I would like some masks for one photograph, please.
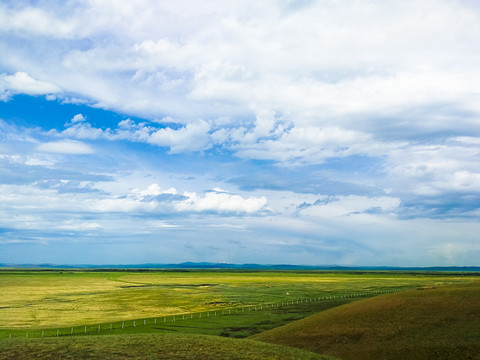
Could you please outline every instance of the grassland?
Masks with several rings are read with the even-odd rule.
[[[256,335],[253,339],[305,349],[319,353],[332,355],[346,360],[381,359],[421,360],[426,359],[480,359],[480,282],[468,284],[434,287],[380,296],[348,304],[325,311],[291,324]]]
[[[402,310],[412,305],[400,301],[406,293],[437,294],[434,290],[396,292],[408,289],[465,289],[478,283],[478,277],[459,273],[416,273],[368,272],[358,273],[252,271],[28,271],[10,270],[0,272],[0,358],[36,359],[67,358],[67,353],[77,354],[76,358],[95,359],[121,358],[238,359],[316,359],[320,355],[302,352],[297,349],[281,350],[270,343],[282,344],[283,338],[298,339],[284,344],[321,353],[326,349],[330,355],[339,355],[328,347],[314,348],[302,345],[297,335],[305,333],[303,319],[333,313],[339,316],[345,329],[364,321],[341,316],[336,310],[383,299],[390,299],[386,303],[397,304]],[[351,339],[361,339],[365,335],[358,330],[346,337],[340,330],[332,339],[332,344],[348,344]],[[271,342],[259,345],[249,340],[234,342],[232,338],[245,338],[260,333],[253,339]],[[388,339],[380,336],[379,345],[367,356],[382,354],[382,341],[388,345]],[[371,318],[375,318],[375,312],[386,312],[385,308],[372,306]],[[341,359],[360,358],[342,354]],[[391,326],[404,326],[405,319]],[[397,334],[385,326],[386,334]],[[411,329],[413,337],[423,335]],[[452,345],[447,336],[443,338],[445,343]],[[478,316],[477,309],[469,315]],[[390,291],[391,295],[376,296]],[[474,300],[470,297],[465,307]],[[307,343],[318,343],[308,338]],[[429,318],[426,323],[438,320]]]
[[[81,271],[56,272],[48,271],[0,271],[0,329],[35,329],[76,326],[159,317],[169,315],[218,310],[267,303],[280,303],[290,300],[337,295],[337,296],[368,291],[401,289],[407,287],[419,287],[430,284],[464,282],[466,277],[454,276],[432,276],[413,274],[357,274],[309,272],[257,272],[193,271],[183,272],[177,271],[155,272],[103,272]]]

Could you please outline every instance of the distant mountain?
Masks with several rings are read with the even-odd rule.
[[[109,264],[103,265],[81,264],[13,264],[0,263],[0,268],[51,269],[123,269],[127,270],[132,269],[142,269],[146,270],[151,269],[204,269],[259,270],[302,270],[306,271],[311,270],[338,271],[401,271],[452,272],[480,272],[480,266],[446,266],[424,267],[401,267],[379,266],[356,266],[322,265],[315,266],[305,265],[273,264],[240,264],[222,263],[200,262],[184,262],[176,264],[158,264],[154,263],[136,264]]]

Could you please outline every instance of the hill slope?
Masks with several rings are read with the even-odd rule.
[[[166,359],[194,360],[202,359],[243,360],[261,360],[274,359],[297,360],[334,360],[333,358],[298,349],[290,348],[248,340],[231,339],[204,335],[140,334],[142,335],[119,335],[76,337],[68,337],[37,339],[5,339],[0,341],[0,360],[10,359],[23,360],[63,359],[61,360],[78,359],[90,360],[123,359],[135,360]]]
[[[381,296],[352,303],[328,310],[288,325],[253,336],[252,339],[295,347],[339,357],[346,360],[377,359],[453,359],[480,359],[480,286],[479,282],[464,286],[455,286],[425,289]]]

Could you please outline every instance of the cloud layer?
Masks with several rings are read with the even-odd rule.
[[[4,240],[47,241],[49,225],[65,239],[87,233],[101,242],[114,238],[147,238],[150,249],[159,229],[191,251],[190,256],[200,259],[207,252],[195,242],[197,234],[205,248],[211,247],[215,259],[227,259],[229,251],[244,246],[251,253],[270,252],[277,262],[293,262],[308,258],[307,262],[359,263],[363,259],[400,264],[410,255],[413,263],[468,263],[480,249],[472,244],[477,230],[480,198],[480,74],[477,67],[480,62],[480,8],[473,1],[380,1],[346,0],[290,1],[278,0],[225,2],[214,0],[163,2],[154,1],[100,0],[59,2],[41,1],[5,1],[0,4],[0,153],[3,221],[0,232]],[[28,114],[17,106],[20,97],[38,100]],[[57,225],[53,219],[65,210],[69,213]],[[144,219],[145,229],[137,231],[136,218]],[[229,240],[223,245],[224,229],[229,229]]]

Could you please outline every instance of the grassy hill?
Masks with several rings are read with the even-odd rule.
[[[140,359],[144,360],[155,359],[173,359],[186,360],[209,359],[236,360],[265,360],[269,359],[300,360],[334,360],[334,358],[313,353],[303,350],[242,339],[233,339],[201,335],[142,334],[140,335],[120,335],[35,339],[5,339],[0,341],[0,360],[22,360],[33,359],[37,360],[50,359],[60,359],[64,360],[75,359],[93,360],[120,359]]]
[[[346,360],[379,359],[401,359],[405,360],[440,359],[480,359],[480,284],[476,282],[468,285],[437,287],[427,287],[422,290],[414,290],[401,293],[380,296],[352,303],[328,310],[290,324],[253,336],[255,340],[290,346],[339,357]]]

